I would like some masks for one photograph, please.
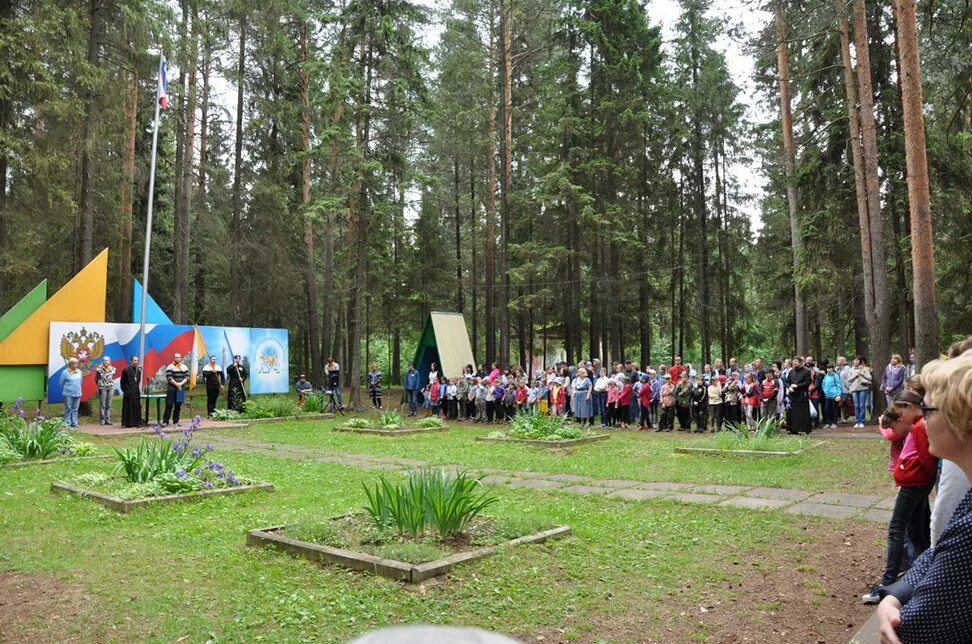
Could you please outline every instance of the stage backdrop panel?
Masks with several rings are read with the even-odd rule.
[[[50,326],[50,338],[48,352],[48,402],[62,402],[60,379],[70,357],[76,357],[84,374],[82,385],[82,399],[87,400],[95,396],[97,392],[94,370],[105,356],[110,356],[116,369],[116,389],[122,370],[129,365],[130,358],[139,356],[139,324],[52,322]],[[193,344],[194,330],[192,326],[182,325],[146,325],[146,342],[143,369],[150,381],[148,387],[150,394],[164,391],[165,384],[164,369],[177,352],[188,356]]]
[[[207,362],[209,355],[215,355],[224,369],[232,362],[234,354],[239,354],[250,373],[249,393],[288,393],[291,389],[289,379],[288,331],[284,329],[256,329],[233,327],[146,324],[146,350],[143,367],[150,380],[148,393],[162,393],[165,389],[164,369],[176,353],[183,354],[185,363],[197,371]],[[123,369],[128,366],[130,358],[139,355],[139,324],[51,322],[47,376],[49,402],[62,402],[60,377],[70,357],[77,357],[84,374],[82,397],[86,401],[97,394],[94,369],[104,356],[110,356],[119,379]],[[204,387],[201,377],[195,387]]]
[[[251,328],[250,333],[250,345],[252,353],[250,365],[250,392],[254,394],[277,393],[285,393],[291,390],[291,385],[289,375],[289,335],[287,329],[269,329]]]

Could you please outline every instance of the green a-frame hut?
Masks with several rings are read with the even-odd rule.
[[[438,365],[440,374],[450,378],[462,376],[464,366],[472,364],[475,368],[475,362],[463,314],[450,312],[431,312],[426,320],[418,344],[413,362],[420,375],[421,386],[427,384],[431,365],[434,361]]]

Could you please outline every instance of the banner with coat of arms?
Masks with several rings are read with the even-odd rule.
[[[215,355],[218,363],[225,369],[233,360],[233,355],[241,355],[243,364],[249,369],[250,378],[246,388],[253,394],[286,393],[291,390],[289,375],[288,330],[274,329],[153,324],[147,324],[145,356],[143,366],[148,382],[146,393],[163,393],[165,389],[164,367],[172,361],[175,354],[180,352],[184,362],[195,373],[208,361],[209,355]],[[97,395],[94,369],[107,355],[116,369],[116,384],[131,358],[139,355],[139,324],[52,322],[50,328],[47,379],[48,400],[53,403],[62,401],[60,377],[71,357],[77,358],[84,375],[82,383],[82,399],[87,400]],[[197,387],[203,386],[200,378]]]

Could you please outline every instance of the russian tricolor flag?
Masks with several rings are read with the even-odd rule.
[[[169,104],[167,90],[167,63],[164,58],[160,61],[158,85],[158,92],[159,102],[162,109],[167,109]]]

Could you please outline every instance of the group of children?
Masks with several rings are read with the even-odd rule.
[[[560,415],[563,411],[566,399],[566,388],[559,382],[554,382],[549,388],[545,382],[537,381],[529,388],[524,377],[505,385],[500,381],[477,377],[469,378],[447,378],[441,375],[437,381],[426,385],[422,391],[425,407],[433,415],[448,420],[470,420],[475,422],[488,423],[510,421],[516,413],[529,411],[535,413]]]

